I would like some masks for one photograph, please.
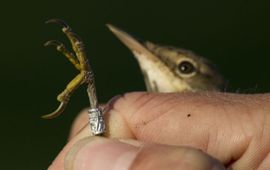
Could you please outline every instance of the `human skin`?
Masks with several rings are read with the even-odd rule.
[[[107,128],[106,136],[108,139],[100,137],[90,137],[88,121],[86,111],[82,111],[74,122],[71,130],[69,142],[67,144],[59,154],[49,168],[50,170],[73,169],[148,169],[181,169],[185,170],[210,169],[221,169],[228,168],[236,170],[250,170],[254,169],[263,170],[267,170],[270,166],[270,94],[257,94],[249,95],[211,92],[193,93],[177,93],[165,94],[155,93],[135,92],[116,97],[109,102],[105,109],[105,116]]]

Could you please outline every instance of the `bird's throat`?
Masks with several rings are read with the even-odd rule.
[[[173,74],[173,72],[157,57],[153,58],[144,53],[133,51],[133,53],[138,61],[140,67],[142,71],[147,90],[153,92],[170,92],[183,91],[190,90],[190,87],[184,82]],[[153,53],[152,56],[154,57]]]

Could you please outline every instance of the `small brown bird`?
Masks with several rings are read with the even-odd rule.
[[[141,43],[125,32],[114,26],[108,24],[109,29],[131,50],[137,60],[139,64],[144,77],[145,82],[147,90],[153,92],[175,92],[192,91],[211,90],[222,91],[225,86],[225,82],[223,78],[212,63],[206,59],[202,57],[197,55],[190,51],[174,47],[168,46],[162,46],[149,42]]]

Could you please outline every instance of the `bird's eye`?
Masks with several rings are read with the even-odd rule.
[[[180,73],[185,74],[190,74],[194,72],[195,72],[195,68],[193,64],[191,62],[187,61],[183,61],[179,63],[178,68],[180,72]]]

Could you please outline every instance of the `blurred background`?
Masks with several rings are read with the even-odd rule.
[[[56,100],[56,96],[64,89],[66,84],[78,73],[65,57],[52,48],[44,48],[43,43],[48,40],[55,39],[62,41],[69,47],[69,43],[58,25],[44,25],[45,21],[52,18],[60,18],[66,21],[83,39],[87,47],[87,52],[96,76],[96,83],[99,100],[105,102],[115,95],[131,91],[145,91],[143,79],[136,61],[130,51],[112,35],[105,26],[106,22],[113,24],[140,38],[161,44],[173,45],[191,50],[213,61],[219,67],[220,71],[229,81],[229,87],[232,92],[245,93],[259,93],[270,92],[270,81],[269,77],[270,67],[269,43],[270,39],[270,1],[264,0],[228,0],[224,1],[208,0],[201,1],[191,0],[158,1],[154,0],[115,0],[65,1],[61,0],[31,1],[24,1],[6,1],[1,3],[0,17],[1,21],[0,29],[1,33],[0,73],[1,105],[0,111],[1,115],[1,169],[25,169],[29,170],[46,169],[56,155],[65,144],[70,125],[77,113],[88,105],[88,101],[85,87],[81,87],[73,96],[64,114],[59,118],[49,121],[40,119],[41,115],[49,113],[55,109],[59,104]]]

